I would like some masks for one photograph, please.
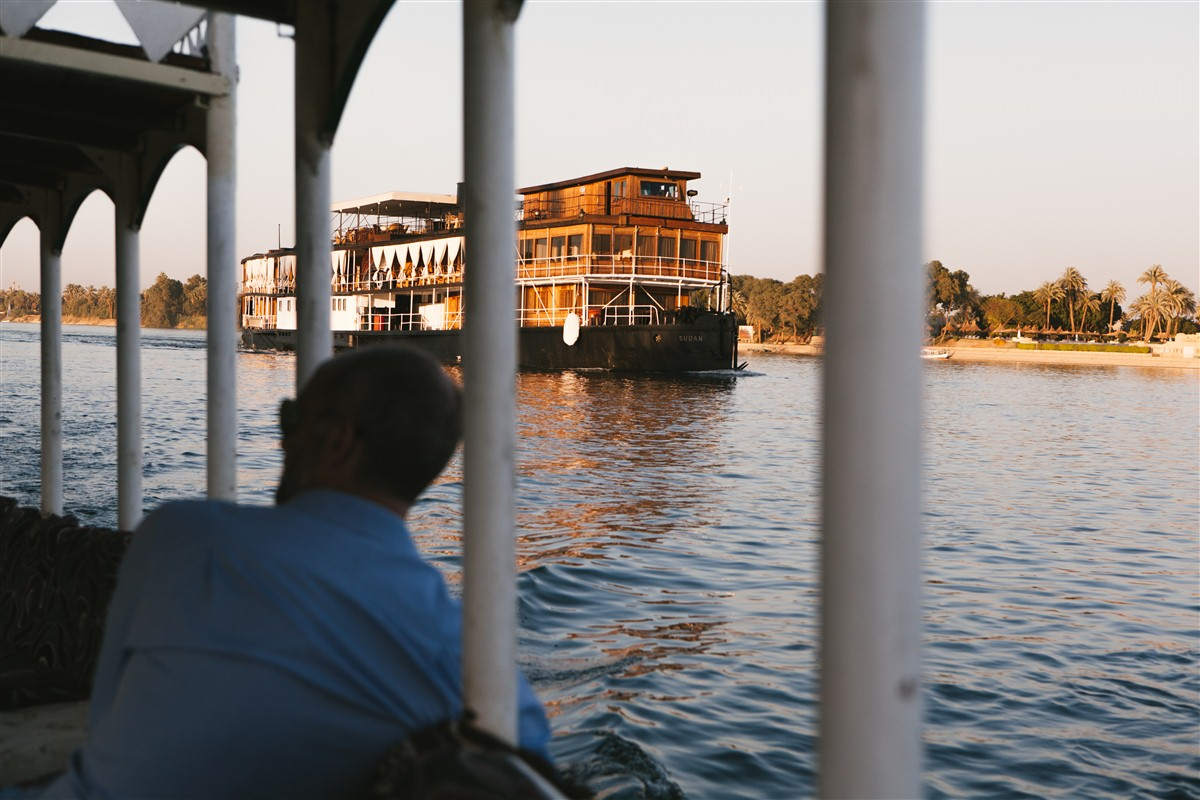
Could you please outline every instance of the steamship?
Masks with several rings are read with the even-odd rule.
[[[517,190],[514,312],[518,326],[519,366],[531,369],[600,369],[668,372],[725,369],[737,367],[737,334],[723,252],[727,226],[727,204],[698,202],[687,182],[701,178],[698,172],[627,167]],[[470,298],[464,298],[465,221],[460,187],[458,194],[389,193],[333,205],[330,316],[336,348],[356,347],[382,341],[400,341],[422,347],[447,364],[462,361],[462,324]],[[292,249],[277,249],[243,258],[240,267],[241,337],[246,348],[291,349],[297,327],[296,258]]]

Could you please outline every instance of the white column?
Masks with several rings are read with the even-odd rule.
[[[134,531],[142,516],[141,376],[140,349],[139,225],[135,222],[137,198],[136,175],[132,159],[122,159],[114,206],[115,235],[117,342],[117,425],[118,529],[126,531]]]
[[[514,207],[514,12],[511,17],[501,11],[507,4],[491,0],[466,0],[464,7],[464,145],[467,252],[472,256],[465,278],[464,379],[465,384],[463,642],[464,701],[481,728],[512,744],[517,740],[515,641],[516,615],[514,524],[515,381],[517,346],[513,303],[515,234]]]
[[[238,335],[236,229],[236,79],[235,18],[228,14],[214,12],[209,15],[207,41],[212,71],[230,78],[230,94],[211,98],[206,120],[207,208],[207,489],[209,498],[235,501],[237,493],[236,455],[237,431],[236,351]]]
[[[41,295],[40,326],[41,372],[41,510],[43,514],[63,514],[62,417],[62,392],[61,247],[58,242],[61,232],[61,195],[48,191],[42,217],[39,221],[40,253],[40,291]]]
[[[924,6],[918,2],[850,2],[827,4],[825,169],[826,343],[824,399],[821,691],[819,778],[822,797],[919,797],[921,756],[920,647],[920,419],[923,270],[921,265]],[[863,298],[887,298],[862,314]]]
[[[296,336],[296,379],[297,393],[321,362],[332,354],[330,264],[330,220],[331,138],[322,133],[322,115],[327,106],[327,88],[331,81],[329,20],[322,16],[326,3],[302,0],[298,3],[295,31],[295,170],[297,331]]]

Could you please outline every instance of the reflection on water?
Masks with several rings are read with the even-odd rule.
[[[819,457],[818,360],[765,355],[754,358],[756,374],[672,379],[584,373],[526,373],[519,376],[518,539],[521,658],[553,718],[555,756],[609,797],[794,798],[814,791]],[[1197,531],[1198,388],[1195,372],[949,363],[925,365],[925,620],[926,783],[929,796],[1200,796]],[[146,487],[150,502],[203,492],[204,342],[196,334],[146,331],[144,347]],[[65,352],[67,504],[83,518],[111,524],[115,514],[112,332],[69,327]],[[3,402],[0,408],[0,492],[37,502],[37,328],[0,326]],[[284,355],[243,354],[239,359],[239,469],[243,501],[269,503],[280,465],[275,413],[280,397],[292,395],[293,359]],[[419,546],[455,584],[459,578],[461,467],[459,459],[411,512],[411,529]]]

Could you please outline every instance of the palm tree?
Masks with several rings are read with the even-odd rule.
[[[1157,322],[1160,317],[1167,317],[1175,304],[1164,289],[1155,288],[1138,298],[1133,307],[1143,322],[1142,337],[1148,343],[1152,343],[1152,339]]]
[[[1034,291],[1034,299],[1040,305],[1044,305],[1046,310],[1046,316],[1045,329],[1049,330],[1050,310],[1053,301],[1063,298],[1064,292],[1062,288],[1058,283],[1050,282],[1045,282]]]
[[[1150,315],[1148,299],[1148,294],[1143,294],[1130,303],[1128,313],[1142,321],[1142,337],[1144,340]]]
[[[1076,298],[1087,289],[1086,280],[1075,267],[1067,267],[1059,281],[1065,295],[1065,300],[1068,308],[1071,328],[1072,333],[1076,333],[1074,310]]]
[[[1102,300],[1110,302],[1110,317],[1108,331],[1112,330],[1115,305],[1118,302],[1124,302],[1126,296],[1126,292],[1122,285],[1116,281],[1110,281],[1101,293]]]
[[[1099,295],[1089,293],[1081,302],[1081,308],[1083,316],[1080,327],[1086,331],[1088,315],[1092,313],[1098,313],[1102,305]]]
[[[1140,283],[1148,283],[1150,286],[1150,293],[1153,293],[1158,284],[1165,282],[1168,277],[1167,274],[1159,264],[1153,264],[1136,280]]]
[[[745,320],[747,312],[748,302],[746,295],[741,290],[732,290],[730,297],[730,305],[732,310],[738,319]]]
[[[1166,332],[1168,336],[1172,336],[1178,328],[1179,321],[1184,314],[1194,313],[1196,309],[1196,298],[1192,291],[1178,281],[1167,277],[1164,283],[1164,289],[1169,301],[1171,313]]]

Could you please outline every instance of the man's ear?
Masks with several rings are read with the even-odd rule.
[[[322,457],[328,467],[341,471],[358,459],[358,449],[361,444],[355,428],[348,420],[340,420],[327,426],[324,450]]]

